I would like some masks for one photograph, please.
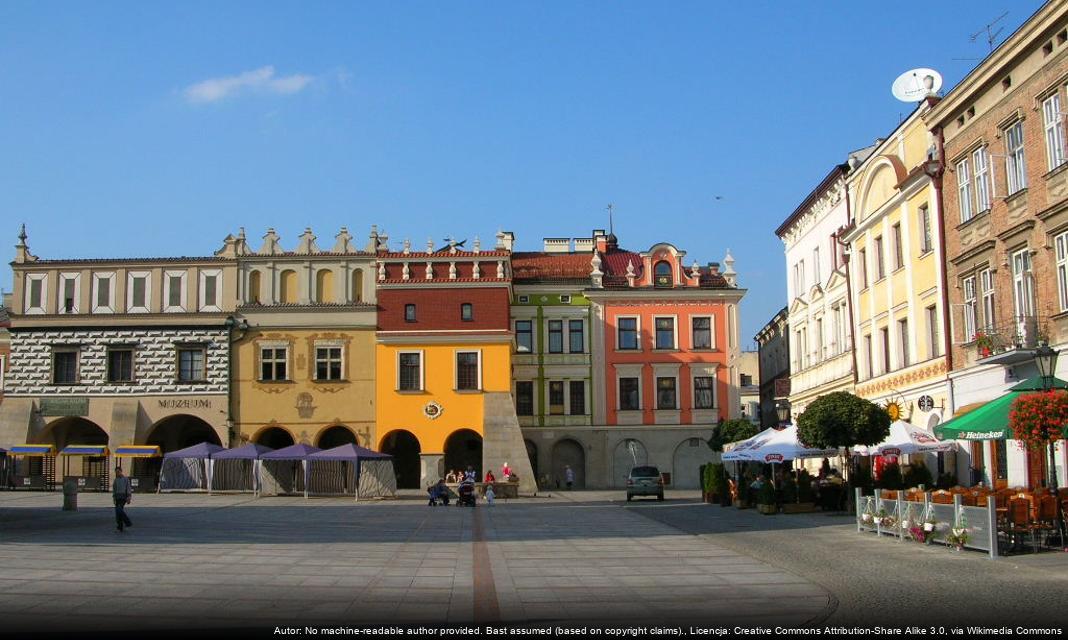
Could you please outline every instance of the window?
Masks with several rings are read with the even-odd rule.
[[[113,302],[115,275],[114,273],[95,273],[93,277],[92,311],[95,313],[110,313],[114,312]]]
[[[904,266],[903,255],[903,246],[901,228],[900,223],[895,223],[892,227],[892,237],[894,256],[894,271],[900,269]]]
[[[619,398],[620,410],[640,410],[639,379],[635,377],[619,378]]]
[[[1023,128],[1022,121],[1018,121],[1004,131],[1006,143],[1006,166],[1008,193],[1011,195],[1027,187],[1024,147]]]
[[[79,309],[80,287],[80,274],[59,274],[59,298],[58,305],[59,313],[66,314],[71,314],[78,313]]]
[[[342,346],[317,346],[315,349],[315,380],[320,381],[336,381],[342,379]]]
[[[285,347],[265,347],[261,349],[261,381],[283,381],[287,380],[287,353],[288,349]]]
[[[816,325],[814,339],[814,353],[817,362],[827,355],[824,352],[824,339],[823,318],[821,317],[816,320]]]
[[[473,321],[473,305],[470,303],[462,303],[461,306],[461,320],[467,322]]]
[[[692,320],[692,337],[693,349],[713,349],[712,334],[712,317],[694,317]]]
[[[564,381],[549,381],[549,415],[564,415]]]
[[[570,415],[586,415],[585,400],[585,383],[582,381],[570,381],[569,386],[569,411]]]
[[[211,270],[202,270],[199,274],[199,309],[202,311],[221,311],[220,291],[222,279],[222,271],[213,269]]]
[[[518,296],[518,302],[521,304],[525,304],[529,303],[529,296],[525,295],[520,295],[522,296]]]
[[[958,184],[960,215],[961,223],[968,222],[973,216],[973,201],[969,159],[965,159],[956,164],[956,172]]]
[[[860,272],[861,290],[868,288],[869,284],[868,279],[868,271],[866,259],[866,249],[862,248],[858,250],[858,263]]]
[[[657,410],[673,410],[677,408],[676,399],[677,395],[676,391],[677,381],[675,377],[657,377]]]
[[[821,281],[820,272],[820,252],[819,247],[815,247],[813,251],[813,269],[814,285],[819,285]]]
[[[936,305],[932,305],[925,309],[929,344],[930,356],[932,358],[938,357],[941,353],[941,346],[939,336],[939,318]]]
[[[532,321],[528,320],[516,320],[515,325],[517,352],[528,353],[533,350],[532,337],[533,339],[532,325]]]
[[[977,329],[977,306],[975,282],[975,276],[963,279],[964,311],[964,342],[971,342],[975,337]]]
[[[57,348],[53,350],[52,361],[52,380],[53,384],[78,384],[79,354],[78,348]]]
[[[869,334],[864,336],[866,360],[866,378],[869,379],[874,376],[873,353],[872,336]]]
[[[180,348],[177,350],[178,370],[178,380],[181,382],[199,382],[206,380],[205,357],[205,350],[202,348]]]
[[[921,255],[926,253],[932,250],[931,223],[929,209],[927,205],[923,205],[919,209],[920,237],[920,249]]]
[[[1016,318],[1016,322],[1020,324],[1021,333],[1023,333],[1024,323],[1035,315],[1034,284],[1031,265],[1031,254],[1027,248],[1012,254],[1013,291],[1014,295],[1014,310]]]
[[[656,287],[673,287],[673,271],[671,265],[666,261],[658,261],[654,267],[654,283]]]
[[[883,245],[883,238],[881,236],[875,238],[874,242],[876,267],[877,281],[883,279],[885,276],[885,265]]]
[[[670,317],[655,318],[655,349],[676,349],[675,338],[675,319]]]
[[[570,320],[568,337],[569,341],[569,353],[584,353],[585,349],[584,340],[584,324],[582,320]]]
[[[988,149],[984,146],[975,150],[972,155],[975,173],[976,214],[989,210],[991,206],[990,200],[991,196],[991,180]]]
[[[27,291],[25,304],[27,313],[44,313],[44,302],[46,294],[46,274],[28,274],[26,277],[26,285]]]
[[[131,313],[145,313],[149,312],[149,304],[151,296],[149,272],[129,272],[127,280],[127,310]]]
[[[479,352],[458,352],[456,355],[456,390],[477,390],[481,388],[480,379],[480,361]]]
[[[570,304],[572,299],[571,295],[565,294],[561,295],[560,296],[560,303],[563,304]]]
[[[739,374],[739,385],[744,387],[747,386],[752,386],[753,380],[752,375],[746,374]]]
[[[548,327],[549,336],[548,345],[548,349],[549,353],[563,353],[563,320],[548,320]]]
[[[1048,169],[1051,171],[1065,162],[1065,154],[1063,130],[1061,126],[1062,114],[1060,110],[1060,96],[1058,91],[1052,95],[1043,102],[1044,128],[1047,151]]]
[[[994,445],[996,476],[996,480],[1007,480],[1007,472],[1008,468],[1007,457],[1007,441],[1004,439],[993,440]]]
[[[982,299],[982,309],[984,326],[989,330],[993,329],[995,321],[994,298],[994,283],[992,271],[988,268],[980,272],[980,291]]]
[[[398,356],[399,369],[398,374],[398,389],[402,391],[417,391],[422,390],[423,385],[422,378],[422,353],[418,352],[410,352],[406,353],[402,352]]]
[[[694,377],[694,387],[695,391],[694,404],[695,409],[714,409],[714,378],[706,376]]]
[[[908,323],[907,319],[898,320],[898,327],[901,344],[901,367],[908,367],[911,363],[909,342],[910,338],[908,330]]]
[[[186,272],[164,272],[164,312],[182,312],[186,310],[186,290],[185,292]]]
[[[627,317],[625,318],[618,318],[617,333],[617,349],[622,350],[639,350],[638,335],[638,319],[633,317]]]
[[[516,411],[518,416],[530,416],[534,415],[534,386],[532,381],[516,381]]]
[[[1056,264],[1057,279],[1060,310],[1064,311],[1068,310],[1068,233],[1062,233],[1055,238]]]
[[[133,366],[134,352],[133,348],[112,348],[108,350],[107,375],[107,381],[113,383],[126,383],[134,381],[134,370]]]
[[[404,318],[406,322],[416,322],[416,304],[405,304],[404,311]]]

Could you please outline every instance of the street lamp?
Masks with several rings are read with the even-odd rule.
[[[780,428],[787,422],[790,416],[790,405],[788,401],[782,400],[776,404],[776,410]]]
[[[1047,343],[1042,343],[1034,352],[1036,364],[1043,379],[1043,391],[1052,391],[1058,355],[1059,351],[1052,349]],[[1055,500],[1057,515],[1057,525],[1063,547],[1065,540],[1065,532],[1063,526],[1063,520],[1058,492],[1058,483],[1054,442],[1047,443],[1049,463],[1049,489]]]

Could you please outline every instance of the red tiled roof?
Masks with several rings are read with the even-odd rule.
[[[483,251],[476,253],[469,251],[457,250],[455,254],[450,253],[447,248],[445,250],[428,253],[424,251],[420,252],[413,251],[407,254],[400,252],[389,252],[377,254],[379,258],[393,260],[409,260],[413,261],[421,259],[431,258],[462,259],[505,258],[512,254],[510,252],[502,250]]]
[[[602,254],[602,265],[601,269],[607,277],[616,276],[623,277],[626,283],[625,277],[627,272],[628,264],[632,262],[635,276],[640,280],[643,272],[643,261],[641,256],[637,253],[625,250],[612,250]]]
[[[460,277],[453,279],[445,277],[436,277],[430,280],[425,279],[422,275],[413,274],[411,278],[407,280],[394,278],[390,278],[383,280],[375,280],[379,284],[396,284],[413,285],[428,284],[463,283],[495,283],[506,284],[510,281],[506,278],[486,277],[479,278],[465,277]]]
[[[535,252],[517,252],[512,255],[512,263],[513,280],[517,282],[535,282],[581,280],[588,281],[590,277],[592,253],[557,253]]]

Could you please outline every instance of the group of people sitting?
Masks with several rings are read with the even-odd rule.
[[[449,505],[452,493],[448,485],[457,485],[458,504],[474,504],[474,491],[477,480],[478,474],[472,466],[468,466],[466,471],[456,470],[448,472],[445,477],[427,488],[429,499],[428,506]],[[497,479],[492,470],[487,470],[483,481],[484,485],[482,494],[488,504],[493,504],[495,497],[493,486]],[[502,477],[509,482],[518,482],[519,478],[506,462],[502,468]]]

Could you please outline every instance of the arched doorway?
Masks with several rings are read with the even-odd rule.
[[[631,468],[648,464],[648,453],[646,447],[638,439],[628,438],[620,442],[615,448],[613,455],[613,472],[609,483],[611,487],[625,487]]]
[[[221,441],[215,429],[201,418],[191,415],[179,414],[163,418],[153,425],[149,432],[146,444],[159,446],[164,453],[181,449],[205,442],[209,442],[221,446]]]
[[[255,443],[275,449],[281,449],[295,444],[293,437],[286,429],[279,427],[270,427],[260,432],[255,439]]]
[[[356,434],[346,427],[342,425],[335,425],[323,431],[319,437],[318,442],[316,446],[322,449],[328,449],[337,447],[346,444],[359,444]]]
[[[452,433],[446,440],[444,448],[444,462],[446,470],[457,470],[465,471],[470,467],[475,470],[476,476],[480,481],[483,477],[482,453],[483,445],[482,436],[476,432],[468,429],[461,429]]]
[[[536,444],[532,441],[527,439],[523,439],[532,470],[535,475],[535,480],[540,482],[541,475],[538,466],[538,454]],[[543,488],[548,489],[548,486]]]
[[[397,481],[397,488],[420,489],[421,465],[420,453],[421,449],[418,440],[411,432],[404,430],[396,430],[387,434],[382,438],[379,451],[393,456],[393,463]]]
[[[675,449],[671,474],[671,487],[678,489],[695,489],[701,487],[700,469],[702,465],[713,462],[713,452],[704,439],[694,437],[683,441]]]
[[[555,443],[552,449],[552,457],[551,476],[552,488],[566,488],[566,467],[570,466],[574,477],[573,488],[578,489],[585,488],[585,453],[582,445],[573,439],[564,439]]]
[[[58,452],[71,445],[87,445],[108,446],[110,437],[98,424],[82,417],[64,417],[51,422],[37,438],[39,444],[53,444]],[[92,483],[83,485],[84,489],[98,489],[107,490],[110,476],[107,456],[78,456],[58,456],[55,462],[56,477],[84,477]],[[33,468],[27,475],[40,475],[44,469],[37,470],[45,464],[44,458],[27,458],[26,466]]]
[[[46,427],[36,439],[41,444],[53,444],[58,451],[69,445],[75,444],[92,445],[109,445],[109,435],[97,424],[85,418],[79,417],[63,417],[54,421]]]

